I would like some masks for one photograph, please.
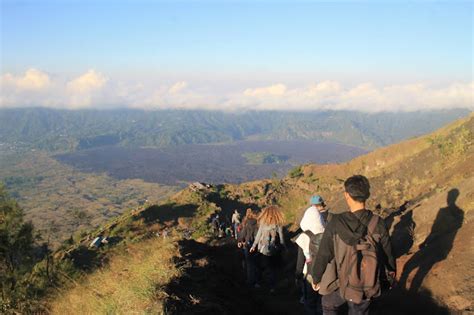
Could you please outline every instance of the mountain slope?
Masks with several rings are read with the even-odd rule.
[[[183,190],[161,205],[143,207],[117,218],[101,228],[55,253],[56,260],[69,260],[77,269],[93,271],[99,266],[108,271],[107,263],[113,251],[126,252],[129,246],[141,246],[145,240],[156,237],[154,232],[173,231],[179,249],[177,266],[186,266],[154,297],[154,301],[174,313],[218,310],[224,312],[236,307],[239,299],[250,299],[247,307],[259,312],[271,311],[267,306],[276,304],[257,294],[249,296],[242,281],[236,278],[235,266],[226,264],[236,260],[229,253],[236,252],[235,248],[212,240],[209,219],[212,214],[219,212],[225,217],[229,216],[233,209],[260,208],[270,204],[278,204],[284,212],[290,231],[295,230],[311,194],[321,193],[333,212],[346,211],[342,195],[342,181],[353,174],[365,174],[373,186],[369,207],[384,217],[390,230],[398,267],[399,287],[383,299],[379,305],[384,314],[447,314],[447,307],[452,311],[472,311],[474,307],[474,255],[472,255],[474,243],[474,173],[472,136],[474,132],[474,115],[464,118],[431,134],[380,149],[343,164],[321,165],[305,165],[292,171],[286,178],[252,182],[239,185],[221,185],[200,190],[194,187]],[[100,249],[86,248],[91,239],[99,235],[107,236],[113,241]],[[297,307],[296,299],[286,293],[278,298],[280,311]],[[289,267],[294,257],[290,255],[287,261]],[[65,303],[60,297],[55,303]],[[179,241],[186,238],[195,239],[191,241]],[[207,272],[208,277],[202,278],[203,272]],[[132,284],[123,281],[124,286]],[[169,263],[163,258],[162,264]],[[94,288],[100,291],[101,285]]]
[[[474,294],[474,257],[473,253],[474,241],[474,173],[472,137],[474,129],[474,117],[471,113],[469,117],[456,122],[432,134],[380,149],[342,165],[304,165],[294,178],[288,178],[276,183],[269,181],[229,187],[232,195],[245,202],[255,202],[262,205],[270,200],[281,205],[292,224],[296,225],[310,195],[316,193],[322,194],[333,211],[338,212],[345,210],[342,181],[352,174],[364,174],[369,178],[372,188],[372,194],[368,206],[384,216],[392,234],[395,251],[398,257],[400,284],[414,293],[421,288],[429,290],[437,300],[453,309],[460,310],[468,310],[473,308]]]
[[[111,110],[82,110],[74,111],[30,108],[28,109],[0,109],[0,141],[4,146],[19,149],[31,148],[57,152],[78,150],[110,145],[117,145],[133,147],[162,147],[172,145],[222,142],[240,140],[249,138],[286,140],[291,139],[307,139],[347,144],[367,148],[373,148],[390,144],[411,137],[430,132],[442,125],[466,115],[468,111],[463,109],[402,113],[378,113],[372,114],[349,111],[281,112],[269,111],[262,111],[238,113],[215,111],[188,111],[170,110],[148,111],[123,109]]]

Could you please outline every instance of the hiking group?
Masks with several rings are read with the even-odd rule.
[[[296,280],[301,291],[301,302],[304,306],[305,314],[368,314],[371,302],[382,294],[383,290],[390,288],[395,278],[396,267],[388,232],[384,222],[379,216],[366,209],[366,201],[370,195],[370,185],[368,179],[360,174],[347,179],[344,183],[344,196],[349,210],[337,214],[329,211],[321,195],[313,195],[310,200],[310,207],[306,209],[300,223],[300,232],[291,240],[297,245],[298,251],[296,262]],[[241,223],[237,209],[232,216],[232,231],[237,240],[238,247],[243,250],[248,285],[259,289],[264,277],[271,293],[275,291],[278,276],[282,268],[282,254],[287,250],[283,228],[284,220],[282,212],[275,206],[268,206],[258,213],[249,208]]]

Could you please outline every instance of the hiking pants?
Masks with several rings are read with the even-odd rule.
[[[338,290],[322,297],[322,306],[324,315],[338,315],[341,310],[347,307],[348,309],[348,315],[368,315],[369,313],[370,300],[363,301],[362,303],[358,304],[352,303],[354,302],[349,302],[343,299],[340,295]]]
[[[257,262],[258,254],[256,253],[250,253],[249,248],[246,246],[244,249],[245,262],[246,266],[247,279],[247,283],[252,286],[253,286],[258,283],[259,278],[258,269],[258,260]]]

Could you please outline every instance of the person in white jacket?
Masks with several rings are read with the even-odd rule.
[[[308,279],[309,273],[308,275],[309,268],[312,263],[316,253],[311,253],[310,248],[311,238],[320,237],[324,231],[327,221],[327,209],[321,196],[316,195],[311,197],[310,202],[311,206],[305,210],[303,217],[300,223],[300,227],[303,232],[296,238],[295,242],[299,247],[297,270],[297,275],[299,274],[303,279],[303,295],[302,302],[304,302],[306,314],[319,314],[322,312],[321,303],[321,299],[319,295],[311,289],[311,279]]]
[[[241,222],[240,221],[240,214],[237,209],[235,209],[231,219],[232,227],[233,227],[234,235],[235,239],[238,239],[238,226],[239,226]]]

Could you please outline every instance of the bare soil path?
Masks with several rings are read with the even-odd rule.
[[[170,284],[166,290],[170,296],[166,305],[167,313],[172,314],[303,314],[302,305],[298,303],[299,297],[294,283],[290,280],[293,276],[289,270],[282,270],[280,274],[277,288],[275,294],[271,294],[264,284],[260,289],[251,288],[246,285],[241,253],[232,239],[214,240],[209,245],[190,240],[182,241],[180,245],[181,259],[177,263],[182,265],[185,275]]]

